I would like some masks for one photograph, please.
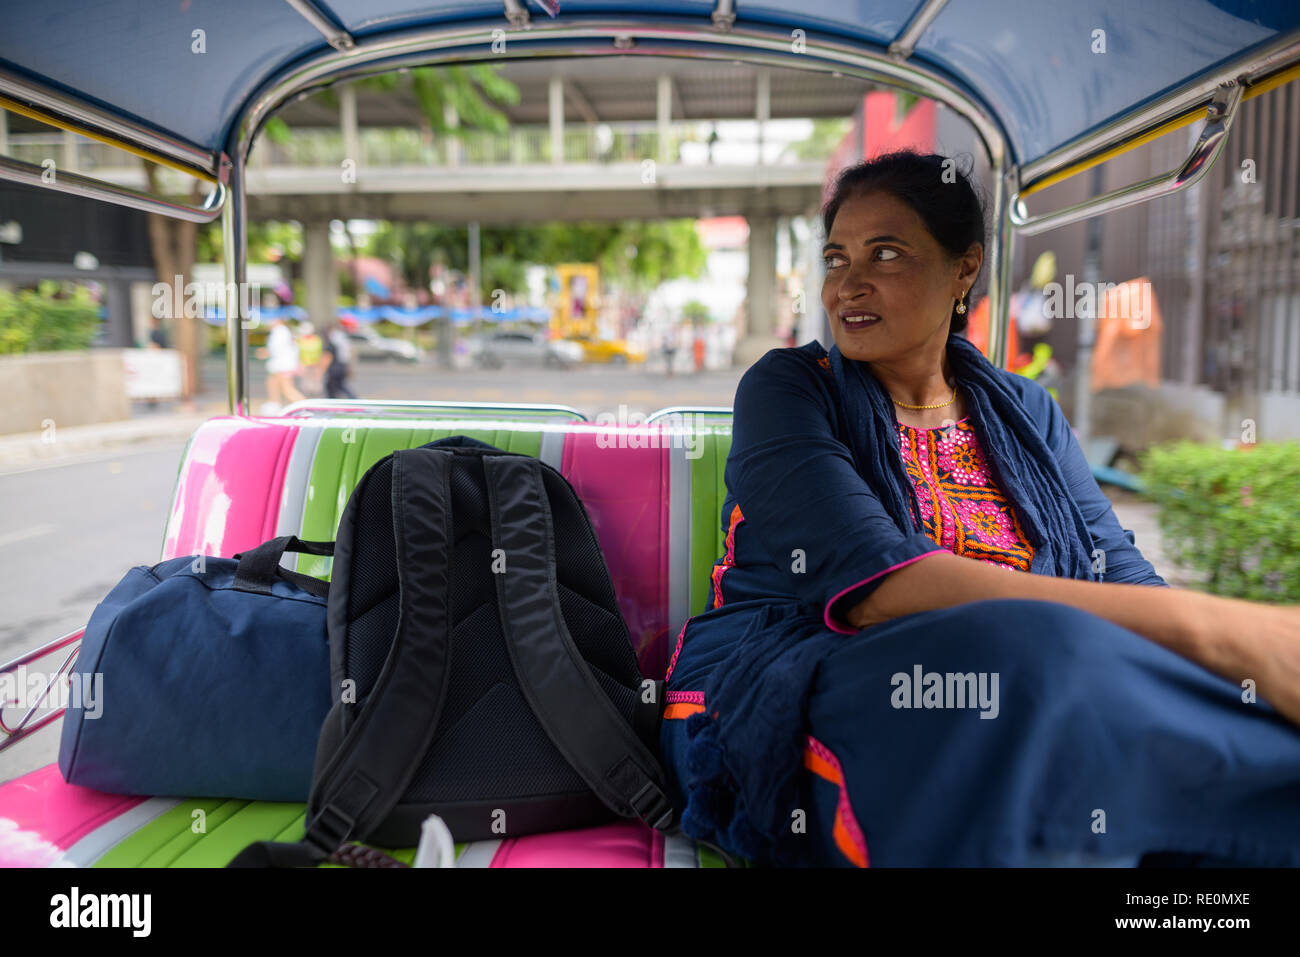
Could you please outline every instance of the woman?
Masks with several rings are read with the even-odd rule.
[[[828,355],[819,343],[770,351],[745,373],[737,389],[723,513],[727,552],[713,567],[710,609],[686,622],[671,660],[662,742],[685,832],[756,862],[852,865],[1231,863],[1300,865],[1300,611],[1168,588],[1128,538],[1094,480],[1060,409],[1041,385],[992,367],[962,336],[969,294],[983,265],[984,212],[968,180],[943,157],[903,152],[846,170],[824,211],[826,275],[822,297],[836,343]]]

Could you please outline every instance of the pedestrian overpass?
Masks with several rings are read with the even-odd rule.
[[[293,133],[284,143],[262,136],[252,151],[246,172],[251,220],[298,220],[304,227],[304,264],[311,312],[329,313],[335,284],[328,224],[337,219],[417,220],[481,225],[739,215],[749,221],[748,321],[742,359],[751,359],[777,344],[776,233],[780,218],[814,215],[822,200],[829,145],[804,145],[793,121],[852,117],[867,89],[863,82],[829,74],[773,69],[751,64],[648,57],[602,57],[574,61],[505,60],[495,67],[520,90],[517,104],[497,104],[510,124],[506,133],[466,128],[435,136],[414,97],[341,82],[326,93],[289,104],[279,114]],[[142,190],[149,188],[143,165],[126,153],[70,133],[25,127],[20,116],[0,126],[0,152],[38,164],[52,157],[63,168]],[[446,125],[456,128],[457,117],[449,112]]]

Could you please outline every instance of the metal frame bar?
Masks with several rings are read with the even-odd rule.
[[[348,31],[329,18],[313,0],[285,0],[289,5],[325,37],[326,41],[337,50],[344,51],[352,49],[355,45],[355,41]]]
[[[1264,91],[1249,89],[1269,84],[1273,75],[1300,64],[1300,37],[1294,33],[1276,38],[1257,52],[1239,56],[1207,76],[1175,90],[1077,137],[1037,159],[1021,165],[1020,177],[1025,193],[1031,192],[1061,180],[1103,160],[1101,155],[1117,144],[1133,140],[1154,129],[1166,125],[1185,125],[1194,120],[1201,107],[1213,99],[1223,84],[1233,82],[1246,86],[1246,98]]]
[[[248,391],[249,372],[247,343],[243,334],[243,322],[247,317],[240,316],[242,296],[238,295],[247,274],[247,198],[245,184],[246,151],[232,159],[223,153],[221,159],[223,171],[230,185],[230,194],[224,207],[222,227],[224,271],[226,280],[226,367],[229,409],[231,414],[245,416],[249,414]]]
[[[1243,95],[1243,87],[1234,81],[1220,86],[1208,109],[1204,128],[1185,161],[1175,170],[1099,195],[1050,213],[1028,216],[1019,193],[1012,202],[1009,211],[1012,224],[1022,235],[1032,235],[1176,192],[1194,185],[1208,172],[1220,155]]]
[[[504,0],[504,12],[507,19],[512,26],[517,27],[524,27],[528,25],[530,21],[530,14],[524,5],[523,0]]]
[[[1027,220],[1012,201],[1106,159],[1102,154],[1119,143],[1190,122],[1186,113],[1215,93],[1224,81],[1263,85],[1284,82],[1283,72],[1300,66],[1300,41],[1294,34],[1277,38],[1260,50],[1240,56],[1214,73],[1081,136],[1022,168],[1014,164],[1005,132],[998,118],[984,104],[936,70],[907,60],[912,44],[942,7],[938,0],[928,0],[892,45],[892,54],[825,37],[809,38],[805,52],[793,54],[785,31],[755,26],[733,27],[733,4],[719,0],[708,24],[680,16],[626,21],[596,18],[537,25],[515,32],[515,58],[635,54],[741,60],[758,64],[836,73],[891,85],[944,103],[971,122],[987,151],[995,176],[997,240],[991,243],[989,293],[991,307],[990,358],[1001,365],[1007,310],[1005,290],[1012,242],[1016,229],[1033,228],[1047,219]],[[246,104],[220,158],[0,70],[0,92],[15,95],[54,116],[67,116],[124,144],[136,144],[195,169],[210,170],[229,176],[226,224],[240,235],[227,238],[227,281],[238,284],[246,274],[246,206],[242,173],[253,138],[271,112],[295,95],[331,81],[409,66],[479,59],[477,48],[488,46],[491,27],[475,24],[445,28],[414,30],[354,45],[350,51],[331,50],[279,74]],[[231,412],[247,414],[246,348],[242,336],[234,335],[227,367]],[[1158,189],[1143,197],[1134,195],[1152,182],[1133,187],[1128,196],[1135,203],[1170,191]],[[85,195],[111,199],[93,182],[84,184]],[[239,318],[228,311],[229,332]],[[185,215],[181,210],[157,210],[167,215]],[[1013,212],[1024,224],[1012,229]],[[1091,215],[1107,211],[1098,203]]]
[[[11,674],[21,667],[76,643],[47,683],[39,696],[12,729],[4,724],[2,716],[7,703],[0,699],[0,752],[4,751],[62,716],[66,709],[60,708],[43,717],[34,724],[29,724],[36,712],[49,697],[57,682],[68,673],[80,650],[80,642],[85,629],[79,629],[47,643],[0,666],[0,674]]]
[[[409,409],[415,411],[434,408],[473,409],[487,409],[504,411],[540,411],[574,415],[582,422],[589,421],[580,411],[568,406],[533,403],[508,403],[461,401],[417,400],[361,400],[339,399],[305,399],[285,407],[280,413],[281,417],[296,416],[315,411],[352,411],[374,409]]]
[[[999,180],[1014,171],[1008,151],[1008,140],[998,117],[949,78],[925,64],[902,61],[883,52],[816,35],[808,37],[804,52],[794,54],[786,31],[765,26],[726,27],[694,18],[667,17],[629,21],[595,17],[554,23],[534,23],[511,34],[512,58],[571,58],[628,54],[745,61],[753,64],[831,73],[884,83],[942,102],[971,123]],[[242,172],[255,135],[274,110],[296,96],[327,83],[405,67],[492,58],[489,42],[497,22],[418,30],[358,43],[347,55],[329,50],[272,78],[248,103],[233,127],[226,151],[232,162],[231,182],[242,182]],[[231,414],[248,414],[247,376],[236,371],[247,366],[247,347],[242,336],[230,334],[227,347]],[[1006,314],[1004,271],[992,270],[988,291],[994,317]],[[225,258],[227,288],[238,288],[246,273],[246,262],[228,253]],[[227,204],[227,223],[243,230],[243,200]],[[990,260],[995,267],[1000,255],[995,247]],[[727,13],[727,5],[720,2],[715,12]],[[234,245],[242,250],[245,240],[241,237]]]
[[[948,0],[926,0],[913,14],[911,18],[888,48],[889,55],[901,59],[905,59],[911,56],[920,37],[946,4]]]
[[[227,197],[227,186],[219,181],[201,204],[197,207],[156,197],[134,189],[64,170],[55,170],[52,178],[47,179],[49,172],[44,167],[0,155],[0,179],[34,186],[111,203],[117,205],[201,224],[212,222],[219,216]]]
[[[649,424],[672,415],[699,415],[703,416],[716,415],[733,415],[733,407],[711,406],[668,406],[655,411],[648,415],[645,422]]]

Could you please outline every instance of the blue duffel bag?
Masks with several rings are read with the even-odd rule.
[[[287,535],[229,559],[192,555],[132,569],[95,609],[87,625],[74,671],[86,694],[70,700],[63,727],[58,766],[69,783],[120,794],[306,801],[310,788],[317,742],[323,720],[331,705],[329,648],[326,625],[327,583],[280,566],[285,550],[332,556],[334,543],[304,542]]]

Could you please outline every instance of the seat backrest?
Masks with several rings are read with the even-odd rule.
[[[704,611],[708,598],[711,565],[724,552],[720,510],[725,493],[723,470],[730,445],[730,417],[711,410],[708,417],[683,416],[650,425],[617,427],[551,420],[539,423],[536,416],[432,418],[286,418],[274,419],[214,418],[203,424],[190,440],[180,468],[162,558],[199,553],[228,557],[278,535],[293,534],[308,540],[333,540],[342,511],[358,478],[376,461],[395,450],[415,447],[449,435],[464,434],[509,451],[536,456],[565,475],[584,503],[601,545],[644,674],[663,678],[671,645],[688,616]],[[330,560],[299,555],[298,570],[328,578]]]

